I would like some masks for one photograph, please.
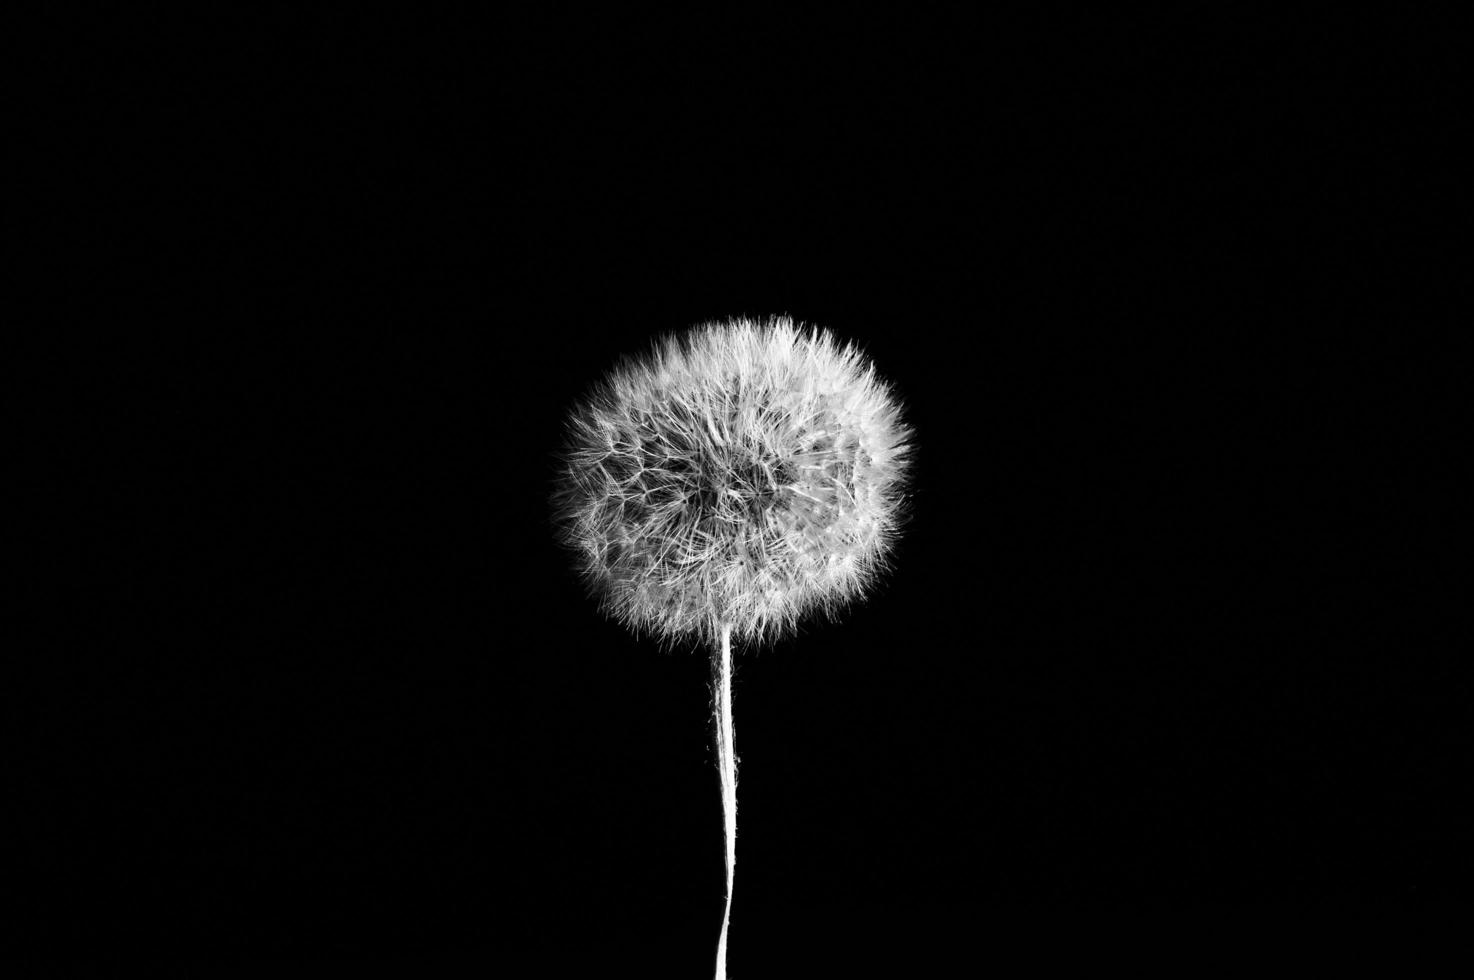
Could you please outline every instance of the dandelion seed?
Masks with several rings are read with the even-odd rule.
[[[712,649],[719,769],[722,779],[727,852],[727,902],[718,946],[717,978],[723,980],[735,858],[736,771],[731,714],[731,641],[758,645],[791,633],[803,617],[821,612],[833,618],[847,603],[861,599],[883,569],[900,524],[911,446],[899,405],[862,353],[829,333],[780,318],[709,323],[661,342],[649,356],[619,365],[572,415],[554,504],[561,538],[579,559],[579,570],[604,611],[637,633],[664,643],[692,642]]]

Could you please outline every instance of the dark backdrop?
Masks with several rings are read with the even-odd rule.
[[[1416,329],[1440,326],[1424,290],[1385,293],[1397,241],[1428,231],[1408,189],[1422,158],[1408,135],[1442,112],[1438,68],[1404,95],[1386,92],[1401,76],[1351,38],[1245,49],[1211,31],[1052,31],[1026,38],[935,23],[886,31],[878,53],[762,32],[610,47],[589,23],[512,50],[511,69],[459,54],[453,30],[426,52],[387,59],[287,45],[291,81],[203,46],[190,70],[223,81],[206,89],[139,83],[153,128],[128,136],[144,164],[109,178],[127,216],[113,243],[132,321],[87,367],[128,397],[103,400],[75,482],[100,530],[71,557],[108,556],[99,583],[68,601],[113,638],[30,706],[47,753],[32,772],[39,831],[27,865],[62,894],[38,916],[70,941],[219,951],[488,952],[511,937],[549,963],[582,946],[695,972],[709,961],[722,909],[722,838],[704,650],[661,652],[598,615],[551,539],[546,502],[563,415],[620,355],[645,351],[654,336],[724,316],[787,314],[860,343],[904,402],[917,446],[912,520],[873,599],[757,654],[738,648],[735,690],[740,816],[731,963],[752,975],[778,951],[821,956],[836,936],[928,946],[997,930],[998,910],[1242,901],[1398,900],[1453,896],[1467,889],[1455,730],[1471,693],[1432,610],[1450,588],[1427,564],[1438,530],[1428,509],[1402,504],[1442,488],[1451,447],[1403,414],[1414,399],[1440,399],[1454,367]]]

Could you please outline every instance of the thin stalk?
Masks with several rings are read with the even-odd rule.
[[[736,763],[731,703],[732,660],[731,655],[731,625],[723,624],[721,628],[721,645],[719,654],[713,658],[713,675],[717,716],[717,750],[722,789],[726,850],[726,903],[717,953],[715,980],[726,980],[726,954],[735,865],[736,812]]]

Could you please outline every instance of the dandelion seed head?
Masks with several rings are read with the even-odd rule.
[[[899,404],[861,351],[826,332],[780,317],[761,321],[743,318],[705,324],[659,342],[650,355],[618,366],[570,416],[554,503],[560,537],[575,555],[579,570],[606,612],[636,631],[667,640],[692,639],[715,642],[724,624],[739,641],[760,642],[788,633],[809,612],[834,613],[865,593],[882,570],[901,522],[910,447]]]

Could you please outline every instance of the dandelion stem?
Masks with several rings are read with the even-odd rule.
[[[734,879],[736,822],[736,763],[731,703],[731,625],[725,623],[720,626],[721,639],[719,652],[713,659],[713,676],[717,714],[717,739],[718,761],[722,788],[726,851],[726,901],[717,954],[715,980],[726,980],[726,948]]]

